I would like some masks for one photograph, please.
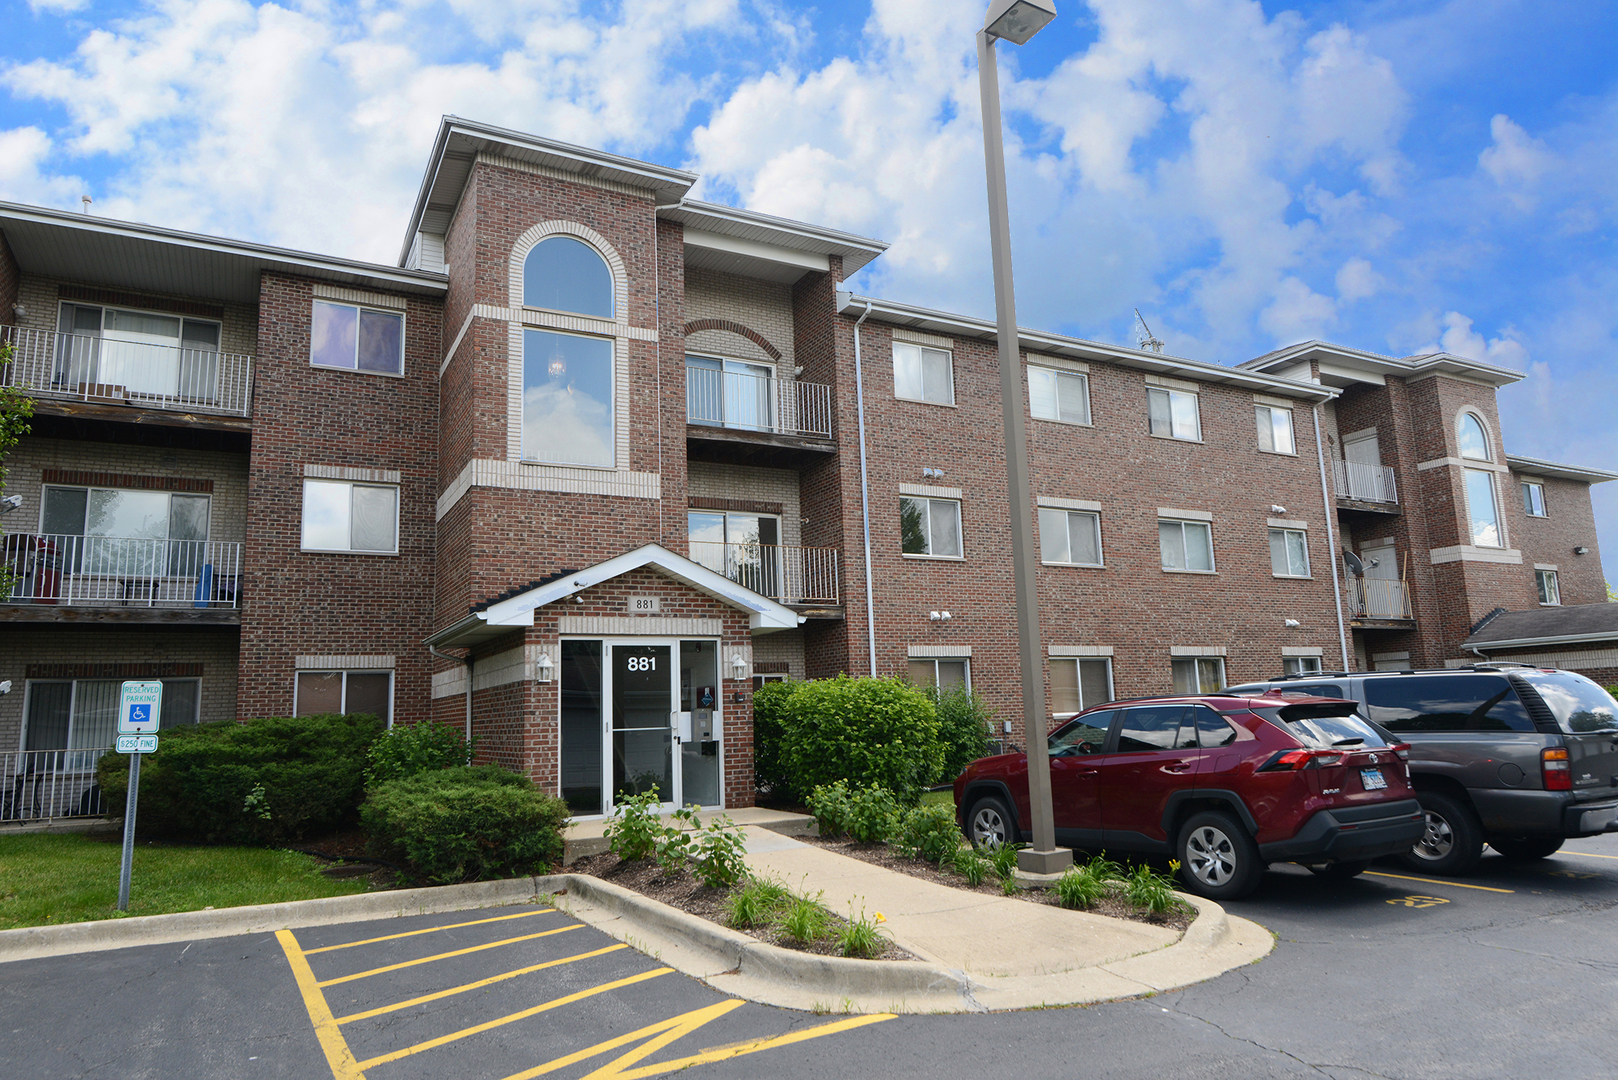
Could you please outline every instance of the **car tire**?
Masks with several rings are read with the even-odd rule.
[[[1013,843],[1017,840],[1015,820],[1010,810],[1002,799],[994,796],[985,796],[974,800],[967,815],[967,838],[974,847],[995,848],[1007,843]]]
[[[1411,850],[1399,857],[1406,867],[1425,873],[1446,876],[1465,875],[1475,869],[1482,855],[1484,840],[1482,826],[1476,815],[1469,806],[1447,795],[1435,792],[1419,792],[1418,798],[1425,815],[1426,833]]]
[[[1263,872],[1263,865],[1256,843],[1239,821],[1228,814],[1217,811],[1205,811],[1191,816],[1181,828],[1176,846],[1181,878],[1189,892],[1218,901],[1241,898],[1256,889]]]
[[[1353,860],[1351,861],[1340,861],[1327,864],[1319,864],[1309,865],[1308,869],[1315,875],[1333,880],[1346,881],[1358,876],[1368,870],[1371,864],[1371,860]]]
[[[1564,838],[1556,836],[1517,836],[1490,837],[1489,845],[1510,861],[1537,861],[1548,857],[1560,849],[1564,842]]]

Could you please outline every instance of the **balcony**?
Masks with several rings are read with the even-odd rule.
[[[835,453],[832,437],[832,396],[830,386],[759,374],[762,365],[746,365],[750,371],[687,363],[687,440],[725,444],[708,453],[692,455],[696,458],[792,467],[800,462],[799,453]]]
[[[1416,627],[1407,583],[1399,580],[1372,578],[1349,578],[1346,600],[1351,623],[1355,628],[1407,630]]]
[[[0,619],[16,622],[142,622],[238,623],[242,543],[230,542],[87,536],[63,534],[11,534],[4,538],[2,566],[12,575],[12,588]]]
[[[111,405],[180,412],[247,417],[251,406],[252,357],[209,350],[71,334],[12,326],[0,326],[0,341],[14,345],[13,361],[0,374],[4,384],[22,388],[42,401],[58,400],[100,406]]]
[[[1334,459],[1332,463],[1336,496],[1340,508],[1369,510],[1386,513],[1399,513],[1394,470],[1387,466]]]
[[[691,560],[759,594],[783,604],[796,607],[825,607],[840,605],[839,549],[776,545],[738,544],[694,541],[689,544]]]
[[[29,822],[65,817],[105,815],[108,809],[95,775],[96,763],[111,747],[78,749],[10,752],[0,753],[0,822]]]

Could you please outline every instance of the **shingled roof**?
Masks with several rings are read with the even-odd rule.
[[[1521,611],[1504,612],[1491,619],[1463,643],[1464,648],[1500,648],[1552,644],[1574,644],[1587,642],[1618,641],[1618,603],[1596,603],[1583,605],[1551,606]]]

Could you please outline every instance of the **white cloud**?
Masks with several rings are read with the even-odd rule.
[[[1328,329],[1336,322],[1336,306],[1330,298],[1315,292],[1297,277],[1289,276],[1283,280],[1275,290],[1275,299],[1259,313],[1259,322],[1262,328],[1272,336],[1278,346],[1325,337]]]
[[[5,198],[16,201],[65,205],[76,200],[86,189],[82,180],[72,177],[49,175],[42,169],[52,152],[52,144],[48,135],[38,127],[30,126],[0,131],[0,191]]]
[[[1543,142],[1528,135],[1526,131],[1504,114],[1497,114],[1492,118],[1490,126],[1493,143],[1479,154],[1479,165],[1507,192],[1512,202],[1520,209],[1531,209],[1534,204],[1533,191],[1543,176],[1556,166],[1555,157]]]
[[[1370,262],[1364,258],[1354,257],[1343,263],[1336,273],[1335,282],[1340,302],[1349,303],[1371,297],[1386,287],[1386,282],[1375,270]]]
[[[43,12],[56,13],[67,13],[81,10],[88,6],[89,0],[28,0],[28,6],[36,14]]]
[[[1456,311],[1448,311],[1438,322],[1444,329],[1436,342],[1431,342],[1415,350],[1414,355],[1443,352],[1498,366],[1525,371],[1529,366],[1529,351],[1511,327],[1506,328],[1500,336],[1486,339],[1483,334],[1473,330],[1474,320]]]

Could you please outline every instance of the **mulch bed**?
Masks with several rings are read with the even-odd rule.
[[[725,926],[726,904],[730,889],[705,887],[685,870],[666,875],[662,867],[653,859],[624,862],[616,854],[604,853],[579,859],[565,867],[565,871],[598,877],[691,914]],[[787,949],[821,955],[840,956],[841,952],[835,937],[820,939],[805,945],[773,926],[738,930],[764,943]],[[890,943],[885,951],[874,960],[916,960],[913,955]],[[831,919],[833,932],[846,922],[834,912]]]
[[[890,870],[961,890],[996,895],[1004,895],[999,881],[991,876],[978,886],[971,886],[960,876],[940,869],[933,863],[901,856],[885,843],[858,843],[846,838],[796,837],[801,840]],[[1088,909],[1090,913],[1149,924],[1183,932],[1190,924],[1195,915],[1179,911],[1156,915],[1140,912],[1120,897],[1107,894]],[[1021,889],[1013,895],[1016,899],[1055,906],[1058,902],[1054,891],[1047,889]]]

